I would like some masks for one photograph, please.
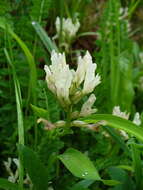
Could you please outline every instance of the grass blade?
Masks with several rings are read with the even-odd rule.
[[[32,24],[35,30],[43,43],[45,47],[48,51],[50,54],[53,49],[57,51],[58,51],[58,49],[54,43],[43,29],[40,25],[40,24],[35,21],[33,21]]]
[[[11,60],[7,50],[5,48],[4,51],[8,62],[11,66],[12,67],[12,71],[14,83],[15,89],[16,102],[17,110],[18,129],[18,134],[19,144],[25,145],[24,144],[24,128],[23,119],[22,106],[22,102],[20,86],[18,79],[16,75],[15,69],[13,64]],[[20,190],[24,189],[23,188],[23,178],[24,174],[23,163],[23,158],[21,152],[19,152],[19,186]]]
[[[22,49],[26,57],[29,64],[30,70],[30,80],[28,93],[28,97],[27,104],[29,101],[31,97],[32,99],[32,101],[35,105],[36,103],[37,95],[36,91],[37,81],[37,74],[35,62],[33,57],[31,53],[26,45],[12,30],[6,23],[6,21],[0,21],[0,28],[1,28],[7,31],[18,43]]]
[[[143,142],[143,129],[140,127],[136,125],[132,122],[128,120],[126,120],[122,118],[108,114],[94,114],[86,118],[82,119],[80,119],[88,123],[95,123],[101,121],[105,121],[105,123],[106,125],[117,129],[121,129],[124,130],[129,133],[136,137]]]

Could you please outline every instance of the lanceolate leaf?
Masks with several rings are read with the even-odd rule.
[[[53,41],[52,43],[52,41],[48,35],[40,25],[40,24],[35,21],[33,21],[32,24],[34,28],[41,40],[45,47],[49,52],[50,54],[52,50],[54,50],[58,51],[58,49],[55,44]]]
[[[116,116],[108,114],[96,114],[92,115],[86,118],[82,119],[80,119],[88,123],[96,123],[100,121],[104,121],[105,125],[118,129],[120,129],[124,130],[132,135],[136,137],[143,142],[143,128],[140,127],[136,125],[132,122]]]
[[[44,109],[31,104],[31,107],[37,117],[44,118],[45,119],[49,119],[48,116],[49,116],[49,112],[48,111]]]

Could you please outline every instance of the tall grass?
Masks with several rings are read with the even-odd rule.
[[[37,85],[37,72],[35,62],[33,57],[31,53],[26,45],[12,30],[6,23],[6,21],[2,20],[1,20],[0,24],[0,28],[5,29],[3,30],[7,30],[8,33],[17,41],[19,45],[22,49],[26,57],[29,64],[30,71],[29,78],[30,76],[28,91],[27,105],[28,105],[30,100],[35,104],[36,104],[37,100],[37,95],[36,91]]]
[[[18,143],[22,145],[24,145],[24,130],[23,117],[22,102],[21,91],[19,81],[17,77],[15,69],[15,65],[14,65],[6,48],[5,47],[4,52],[5,54],[8,62],[10,65],[12,69],[13,81],[14,81],[15,91],[16,100],[17,112],[18,131]],[[23,157],[20,151],[19,152],[19,169],[18,167],[19,171],[19,189],[22,190],[23,190],[23,182],[24,174],[23,161]]]
[[[125,21],[120,18],[120,13],[121,5],[120,0],[109,0],[106,5],[103,15],[101,19],[100,31],[101,35],[101,61],[102,67],[101,65],[102,70],[104,89],[108,85],[108,81],[107,78],[109,78],[110,82],[109,87],[110,85],[110,95],[108,99],[110,101],[111,109],[116,105],[120,105],[123,110],[131,111],[131,107],[133,100],[134,96],[133,83],[133,78],[132,74],[133,68],[133,43],[131,39],[129,39],[129,34],[128,29],[125,23]]]

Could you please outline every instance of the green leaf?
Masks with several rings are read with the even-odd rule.
[[[24,166],[28,173],[31,180],[33,184],[35,189],[38,190],[44,189],[43,190],[48,188],[48,172],[44,165],[43,165],[35,152],[29,148],[25,146],[19,145],[19,150],[22,152],[23,156]]]
[[[105,125],[118,129],[124,130],[132,135],[136,137],[143,142],[143,128],[140,128],[142,127],[136,125],[132,122],[128,120],[112,115],[108,114],[94,114],[86,118],[80,119],[83,121],[89,123],[96,123],[100,121],[104,121]]]
[[[124,165],[118,165],[117,168],[120,168],[126,170],[130,172],[134,172],[134,170],[132,166]]]
[[[37,116],[41,118],[48,119],[49,113],[48,111],[42,108],[40,108],[36,106],[31,104],[31,107],[35,114]]]
[[[126,152],[129,153],[129,149],[125,142],[122,138],[117,132],[116,130],[110,127],[104,127],[105,129],[111,136],[115,141],[115,142],[119,144],[122,149]]]
[[[63,154],[58,156],[59,158],[66,167],[74,176],[88,180],[89,180],[87,184],[82,183],[77,184],[74,188],[77,189],[78,186],[79,188],[80,186],[81,190],[84,188],[85,190],[88,186],[89,185],[93,183],[93,181],[92,180],[97,181],[102,181],[104,184],[109,185],[115,185],[119,184],[119,182],[115,180],[105,180],[101,179],[98,173],[98,172],[92,162],[91,162],[89,158],[79,151],[75,149],[72,148],[68,148]],[[85,185],[84,187],[83,184]]]
[[[131,145],[132,158],[133,162],[134,173],[136,181],[136,185],[137,189],[141,189],[142,183],[141,185],[142,177],[143,177],[142,174],[142,165],[141,152],[135,145],[134,143],[132,144]],[[133,141],[134,142],[134,138]]]
[[[45,47],[49,52],[50,54],[52,50],[56,50],[58,53],[58,48],[56,46],[54,42],[52,42],[52,41],[48,35],[43,29],[40,25],[40,24],[35,21],[33,21],[32,24],[35,30],[43,43]]]
[[[101,180],[101,179],[95,167],[91,161],[90,162],[89,158],[79,151],[75,149],[71,148],[68,148],[63,154],[58,156],[59,158],[62,162],[73,175],[80,178],[86,179]]]
[[[122,169],[117,167],[111,167],[109,168],[108,168],[107,172],[108,172],[110,176],[113,180],[116,180],[120,181],[120,184],[119,184],[111,190],[128,190],[126,189],[130,190],[134,190],[135,189],[134,184],[129,174]]]
[[[72,186],[69,190],[87,190],[87,189],[90,185],[94,183],[95,180],[90,180],[84,179],[86,180],[82,180]]]
[[[7,190],[19,190],[19,186],[16,184],[12,183],[5,179],[1,178],[0,179],[0,188]]]
[[[120,182],[116,180],[102,180],[102,182],[106,185],[110,186],[114,186],[120,184]]]

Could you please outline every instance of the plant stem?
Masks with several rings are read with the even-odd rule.
[[[66,127],[70,127],[71,125],[71,116],[72,110],[72,106],[70,106],[68,112],[67,113],[66,126]]]

